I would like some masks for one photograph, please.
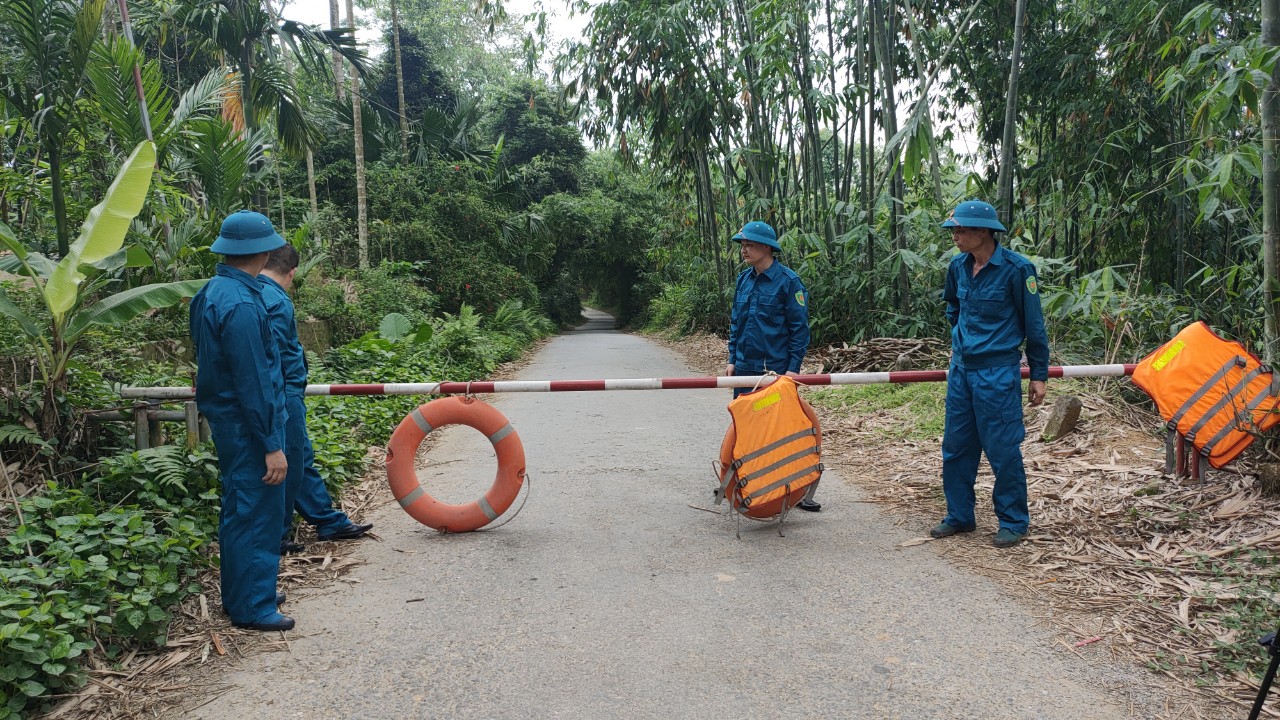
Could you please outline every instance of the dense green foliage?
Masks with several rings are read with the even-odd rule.
[[[587,34],[555,58],[556,82],[537,69],[547,42],[491,1],[400,0],[397,27],[384,0],[372,2],[384,39],[399,39],[401,78],[390,44],[370,60],[350,29],[323,30],[276,19],[267,3],[131,2],[132,38],[106,0],[0,0],[0,361],[0,450],[32,491],[17,509],[0,508],[0,693],[0,718],[75,686],[82,654],[156,640],[216,534],[216,479],[208,450],[127,452],[130,430],[120,423],[88,423],[83,411],[119,406],[118,385],[176,385],[195,380],[181,298],[211,274],[217,259],[208,250],[224,215],[247,206],[266,212],[305,258],[295,297],[302,328],[330,339],[309,355],[316,383],[482,378],[554,328],[576,324],[586,298],[633,325],[724,332],[738,259],[731,234],[748,219],[766,219],[781,231],[782,259],[807,282],[815,343],[852,342],[875,336],[945,336],[937,294],[953,249],[936,224],[961,197],[985,196],[1012,211],[1007,244],[1037,262],[1055,358],[1067,362],[1132,361],[1193,318],[1257,345],[1264,331],[1261,99],[1278,54],[1261,42],[1258,7],[1234,2],[1030,4],[1016,102],[1007,96],[1014,31],[1011,3],[793,0],[592,3]],[[312,433],[322,474],[335,492],[362,473],[364,457],[420,398],[310,399]],[[143,141],[154,141],[155,174],[114,223],[113,239],[86,253],[73,229],[92,228],[114,177],[139,171],[127,159]],[[828,397],[913,411],[937,407],[921,390]],[[1005,130],[1013,130],[1013,192],[996,198]]]
[[[1015,112],[1015,192],[1005,200],[995,190],[1008,98],[1013,6],[986,0],[924,4],[887,0],[843,5],[826,0],[732,3],[693,0],[662,6],[617,0],[594,4],[587,35],[556,60],[570,96],[583,108],[591,135],[663,173],[665,183],[684,197],[688,215],[669,217],[663,245],[649,250],[661,279],[654,287],[656,320],[717,331],[724,326],[724,293],[736,270],[729,235],[747,219],[767,219],[782,232],[783,261],[798,270],[812,292],[815,339],[820,343],[886,335],[942,335],[937,296],[951,245],[936,226],[958,199],[971,196],[1012,204],[1011,243],[1036,260],[1046,280],[1057,351],[1065,357],[1132,359],[1150,350],[1151,342],[1194,317],[1258,345],[1262,332],[1260,99],[1277,54],[1260,43],[1257,3],[1030,3]]]

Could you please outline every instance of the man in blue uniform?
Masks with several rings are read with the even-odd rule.
[[[190,303],[190,329],[197,361],[196,401],[208,421],[218,456],[222,490],[219,532],[221,593],[223,606],[235,626],[263,631],[290,630],[295,622],[277,611],[284,598],[276,590],[279,567],[280,530],[284,513],[284,480],[287,474],[284,385],[279,356],[269,326],[258,275],[266,263],[268,252],[285,244],[264,215],[245,210],[226,217],[211,250],[225,256],[214,277],[197,293]]]
[[[992,541],[996,547],[1011,547],[1026,537],[1029,519],[1025,470],[1020,446],[1025,437],[1021,396],[1021,347],[1024,342],[1030,374],[1028,405],[1039,406],[1045,398],[1049,353],[1034,265],[1029,260],[1000,246],[993,233],[1005,231],[990,203],[970,200],[960,203],[940,227],[951,229],[953,241],[959,252],[948,267],[943,294],[952,337],[952,354],[948,377],[942,475],[948,514],[930,533],[937,539],[976,529],[974,487],[981,453],[985,452],[995,477],[992,501],[1000,526]]]
[[[323,541],[359,538],[372,528],[372,524],[355,524],[345,513],[336,509],[322,479],[314,466],[314,450],[307,431],[304,397],[308,374],[305,354],[298,337],[293,304],[287,293],[293,282],[299,263],[299,253],[287,244],[268,253],[266,265],[259,276],[269,324],[280,356],[284,380],[285,401],[288,417],[286,427],[286,452],[288,468],[285,484],[281,552],[301,552],[304,548],[300,544],[289,541],[294,510],[317,529],[318,540]]]
[[[759,375],[769,372],[793,376],[798,375],[810,340],[808,317],[808,293],[799,277],[794,271],[775,260],[774,253],[782,251],[774,228],[761,220],[747,223],[731,240],[740,244],[742,260],[749,266],[737,276],[728,345],[729,359],[725,375]],[[796,508],[812,512],[819,512],[822,506],[812,499],[818,483],[814,483]],[[749,391],[753,388],[734,388],[734,398]]]

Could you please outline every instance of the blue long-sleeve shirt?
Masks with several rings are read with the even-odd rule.
[[[773,371],[778,373],[799,372],[810,341],[808,318],[808,294],[798,274],[775,260],[762,274],[749,267],[737,276],[728,347],[729,362],[735,365],[735,371]]]
[[[286,395],[292,397],[303,397],[307,383],[308,371],[304,350],[298,336],[294,306],[285,289],[271,278],[265,275],[259,275],[262,286],[262,295],[267,314],[268,322],[279,353]]]
[[[979,369],[1020,363],[1024,339],[1031,380],[1048,380],[1049,349],[1034,265],[1025,257],[997,245],[991,258],[975,277],[972,271],[974,260],[970,253],[960,253],[948,267],[943,294],[947,317],[952,327],[953,363],[967,369]]]
[[[260,282],[256,277],[224,264],[218,264],[215,276],[193,298],[190,305],[190,330],[196,353],[198,373],[196,387],[196,401],[216,432],[246,434],[259,438],[268,452],[282,450],[285,443],[285,406],[284,385],[279,356],[268,322]]]

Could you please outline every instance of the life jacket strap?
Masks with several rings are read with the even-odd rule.
[[[1207,442],[1201,450],[1202,454],[1207,456],[1212,454],[1217,444],[1232,432],[1238,429],[1243,422],[1252,422],[1254,411],[1268,398],[1274,398],[1275,394],[1270,390],[1260,393],[1247,404],[1243,411],[1236,413],[1231,422],[1226,425]],[[1272,410],[1276,410],[1274,404]]]
[[[749,505],[750,500],[766,494],[781,487],[806,476],[816,470],[820,476],[824,468],[822,463],[818,462],[793,473],[753,492],[744,499],[744,505]]]
[[[1202,416],[1190,429],[1185,435],[1187,440],[1194,443],[1196,437],[1200,430],[1209,422],[1224,408],[1229,404],[1234,404],[1252,381],[1265,371],[1265,366],[1260,365],[1247,373],[1235,384],[1208,410]]]
[[[810,427],[784,437],[747,454],[742,457],[735,460],[732,466],[735,470],[739,468],[744,464],[756,458],[766,454],[796,440],[812,435],[816,435],[817,429]]]
[[[1169,430],[1176,430],[1177,426],[1183,417],[1191,410],[1192,406],[1212,390],[1215,385],[1226,376],[1229,371],[1236,367],[1246,367],[1246,361],[1244,357],[1237,355],[1226,363],[1207,380],[1200,388],[1190,395],[1180,408],[1172,415],[1167,424]],[[1213,413],[1207,413],[1207,417]]]

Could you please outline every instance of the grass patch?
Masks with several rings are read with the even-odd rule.
[[[843,415],[868,420],[862,427],[886,438],[899,439],[930,439],[940,437],[944,429],[946,387],[941,383],[912,383],[908,384],[878,384],[842,386],[820,390],[806,394],[806,399],[817,407]]]

